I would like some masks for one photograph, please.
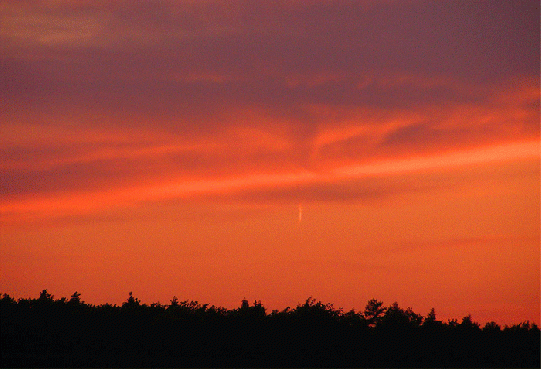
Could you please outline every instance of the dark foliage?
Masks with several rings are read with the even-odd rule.
[[[240,308],[231,310],[191,301],[179,301],[175,296],[168,306],[157,303],[146,305],[132,295],[120,306],[107,304],[95,306],[84,303],[76,291],[69,299],[58,299],[44,290],[38,299],[15,299],[5,294],[1,299],[1,362],[4,367],[363,367],[540,367],[540,332],[537,326],[528,322],[502,328],[494,322],[488,323],[482,328],[467,315],[460,323],[455,320],[445,322],[437,321],[434,309],[425,317],[414,313],[411,308],[401,309],[396,302],[386,308],[381,301],[370,300],[363,312],[346,312],[310,298],[295,308],[267,313],[260,300],[251,305],[244,299]]]

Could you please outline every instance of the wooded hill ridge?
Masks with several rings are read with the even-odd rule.
[[[537,325],[525,322],[503,327],[492,321],[482,327],[468,316],[458,320],[437,321],[434,308],[425,316],[415,313],[411,308],[403,309],[396,302],[388,306],[375,299],[368,301],[364,311],[344,311],[311,298],[291,309],[267,311],[259,300],[251,304],[243,299],[239,308],[230,310],[193,301],[180,301],[175,297],[166,306],[159,303],[144,304],[130,292],[127,300],[120,306],[108,304],[98,305],[86,304],[77,291],[69,298],[56,299],[44,289],[37,299],[14,298],[4,293],[0,299],[1,321],[1,361],[3,367],[540,367],[540,331]]]

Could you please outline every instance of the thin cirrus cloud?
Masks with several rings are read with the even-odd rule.
[[[125,206],[130,207],[142,202],[203,197],[225,197],[245,201],[278,201],[282,202],[311,201],[366,200],[415,191],[429,191],[435,184],[427,183],[426,179],[406,184],[402,180],[398,183],[391,178],[403,175],[446,171],[480,165],[518,161],[533,163],[526,166],[530,171],[538,169],[535,164],[539,155],[539,141],[526,141],[436,155],[379,161],[366,164],[335,167],[329,170],[316,172],[310,171],[247,174],[233,177],[210,179],[169,178],[165,181],[125,186],[94,191],[72,191],[68,189],[66,193],[48,195],[13,201],[5,201],[0,204],[6,222],[22,220],[35,220],[56,214],[71,215],[84,215]],[[379,178],[385,178],[385,186]]]
[[[490,152],[504,160],[511,158],[496,153],[503,147],[519,147],[535,158],[534,142],[538,140],[539,82],[539,37],[535,30],[535,2],[483,1],[456,6],[447,2],[422,1],[292,2],[239,1],[235,2],[156,1],[126,4],[102,2],[20,2],[2,2],[1,119],[7,123],[0,128],[3,135],[1,192],[12,210],[18,208],[14,201],[29,201],[26,196],[53,197],[65,192],[128,193],[136,200],[140,193],[132,188],[154,188],[156,196],[141,195],[141,200],[264,186],[288,187],[297,182],[314,184],[341,179],[347,171],[408,172],[409,157],[419,158],[419,171],[437,164],[424,156],[433,154],[443,168],[464,152]],[[163,177],[176,184],[160,188]]]

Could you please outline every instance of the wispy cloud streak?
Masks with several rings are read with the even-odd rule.
[[[305,188],[316,186],[311,198],[303,198],[308,201],[319,200],[318,185],[323,195],[330,184],[340,184],[345,180],[350,180],[399,176],[414,173],[435,171],[444,172],[469,166],[497,164],[521,160],[530,160],[534,162],[539,160],[540,145],[538,141],[523,142],[499,145],[431,156],[389,160],[332,168],[326,171],[306,171],[250,174],[227,178],[201,179],[170,178],[165,181],[143,185],[127,186],[109,190],[100,190],[89,192],[77,192],[46,196],[40,198],[4,200],[0,204],[0,209],[6,220],[21,218],[46,217],[56,214],[81,215],[120,207],[133,206],[141,202],[221,196],[257,199],[258,193],[277,192],[296,186],[297,190],[289,195],[290,199],[278,195],[279,201],[296,201]],[[323,198],[329,200],[359,196],[354,187],[339,186]],[[392,190],[395,191],[409,191],[407,187]],[[379,191],[385,194],[385,188]],[[366,192],[361,192],[361,196],[365,196]]]

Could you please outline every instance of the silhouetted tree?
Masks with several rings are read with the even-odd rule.
[[[139,299],[133,297],[133,294],[130,290],[128,300],[122,304],[122,308],[125,309],[135,309],[141,306],[141,303]]]
[[[83,303],[80,298],[81,294],[76,291],[75,291],[68,302],[68,304],[73,305],[78,305]]]
[[[436,321],[436,316],[434,307],[433,309],[432,307],[430,311],[427,315],[424,320],[424,323],[426,323],[430,324]]]
[[[384,326],[388,328],[399,329],[405,329],[419,327],[422,323],[423,317],[413,312],[411,308],[404,310],[399,307],[397,301],[388,307],[384,314],[381,318],[379,322],[378,326]]]
[[[462,321],[459,326],[461,329],[470,330],[479,330],[479,326],[480,327],[479,323],[473,321],[473,320],[470,314],[467,316],[463,317]]]
[[[367,304],[364,311],[364,316],[370,327],[371,326],[375,326],[379,322],[381,318],[386,312],[387,308],[383,306],[383,302],[375,299],[370,299]]]
[[[51,294],[45,289],[40,294],[39,299],[38,297],[38,302],[42,304],[52,304],[54,301],[54,296]]]
[[[483,331],[488,332],[501,332],[501,326],[496,323],[497,322],[491,321],[486,323],[483,329]]]

